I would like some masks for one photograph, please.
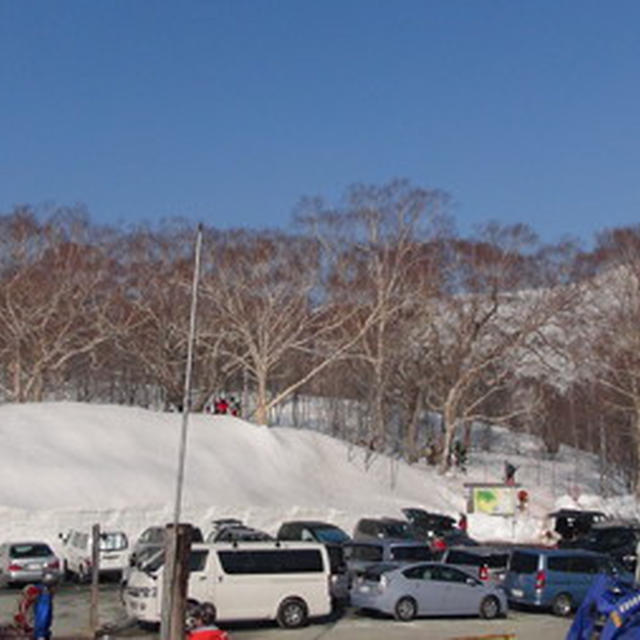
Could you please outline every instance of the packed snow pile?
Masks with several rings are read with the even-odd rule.
[[[373,453],[312,430],[257,426],[236,417],[205,414],[189,415],[181,519],[199,525],[206,536],[213,518],[234,517],[274,534],[283,519],[312,518],[328,520],[351,532],[356,521],[363,516],[400,516],[402,507],[414,506],[455,516],[466,510],[466,482],[500,482],[506,457],[517,467],[517,480],[530,494],[529,506],[515,518],[473,515],[469,518],[470,534],[481,539],[536,540],[543,534],[545,515],[559,505],[576,504],[607,509],[607,504],[594,496],[598,477],[594,462],[585,457],[578,464],[573,453],[554,460],[552,469],[546,461],[536,461],[531,453],[536,444],[521,438],[516,443],[505,430],[495,429],[490,450],[472,452],[465,472],[457,469],[443,477],[423,463],[410,466],[400,459]],[[55,543],[58,533],[70,527],[88,527],[97,522],[104,528],[120,528],[134,538],[148,525],[164,524],[172,520],[175,501],[182,415],[136,408],[63,402],[59,403],[7,404],[0,407],[1,467],[4,481],[0,485],[1,540],[38,537]],[[614,503],[619,515],[635,510],[635,501],[620,498]],[[580,468],[581,490],[575,487],[577,463]]]

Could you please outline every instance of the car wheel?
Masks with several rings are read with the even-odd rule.
[[[402,621],[410,621],[415,618],[417,611],[417,605],[414,599],[410,597],[403,597],[396,603],[394,611],[396,619]]]
[[[572,600],[570,595],[565,593],[561,593],[556,596],[553,600],[551,607],[552,611],[555,615],[560,616],[566,617],[571,613],[573,605]]]
[[[480,614],[482,618],[487,619],[493,619],[497,617],[500,613],[500,606],[499,602],[497,598],[493,596],[486,596],[482,601],[480,605]]]
[[[78,583],[83,584],[87,583],[89,580],[89,576],[84,565],[80,564],[78,568],[77,579]]]
[[[302,627],[306,624],[308,617],[308,611],[306,603],[302,600],[297,598],[292,598],[284,601],[279,607],[277,617],[277,621],[280,627],[289,629]]]

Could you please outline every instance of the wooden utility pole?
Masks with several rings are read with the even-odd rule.
[[[188,578],[188,565],[191,541],[191,525],[182,523],[175,527],[171,524],[167,526],[167,555],[163,574],[161,618],[161,638],[168,638],[172,640],[183,640],[185,632],[185,620]]]
[[[182,424],[179,450],[173,525],[167,529],[167,540],[165,550],[165,558],[160,637],[161,640],[183,640],[188,572],[188,555],[191,535],[189,525],[179,525],[181,509],[186,450],[188,419],[190,408],[192,362],[196,323],[197,298],[200,269],[200,258],[202,239],[202,225],[198,224],[196,241],[188,342],[182,413]]]
[[[99,612],[98,608],[99,600],[99,569],[100,529],[100,524],[94,524],[92,528],[91,547],[91,582],[90,605],[90,615],[89,617],[90,629],[94,637],[99,626]]]

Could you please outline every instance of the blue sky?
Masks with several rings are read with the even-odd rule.
[[[321,0],[185,0],[177,3],[148,0],[0,0],[0,212],[9,212],[15,204],[85,204],[96,223],[154,222],[177,214],[216,227],[288,227],[294,206],[302,196],[321,195],[333,202],[352,183],[381,184],[399,176],[421,187],[444,189],[452,196],[459,232],[469,236],[478,222],[529,222],[545,241],[554,242],[568,234],[589,243],[597,230],[640,222],[640,3],[635,0]]]

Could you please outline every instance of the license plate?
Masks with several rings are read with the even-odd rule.
[[[365,593],[366,593],[370,591],[370,589],[369,585],[362,585],[359,587],[359,591]]]
[[[108,555],[103,555],[102,558],[104,560],[112,560],[117,558],[117,555],[113,554],[106,554]]]
[[[42,564],[38,563],[28,563],[27,565],[27,569],[30,570],[38,570],[42,568]]]
[[[511,592],[512,596],[520,598],[524,596],[524,591],[521,589],[511,589]]]

